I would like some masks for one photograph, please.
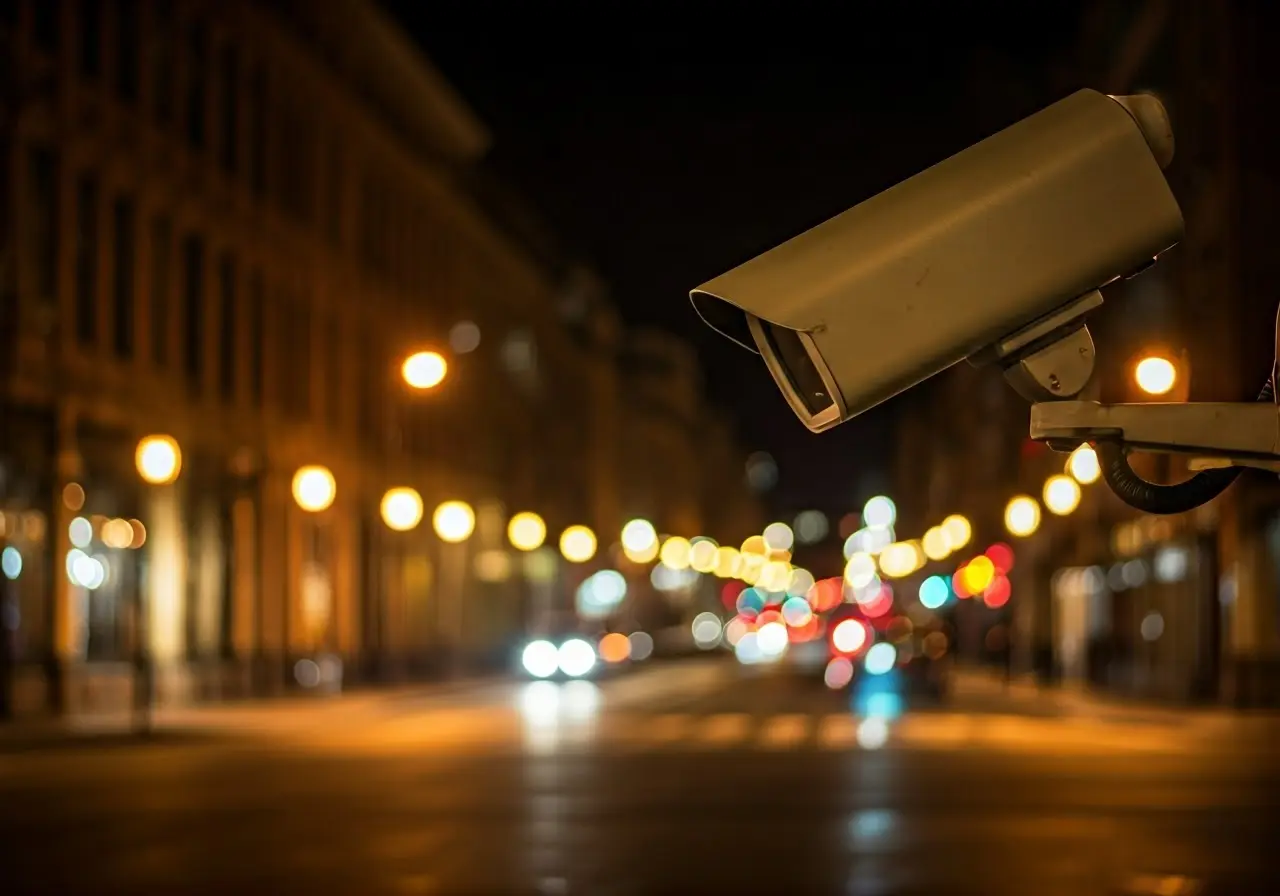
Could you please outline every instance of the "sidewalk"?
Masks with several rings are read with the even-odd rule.
[[[0,755],[69,746],[106,746],[120,743],[189,741],[296,732],[318,727],[351,724],[370,719],[396,700],[442,698],[469,689],[480,688],[506,681],[508,676],[490,674],[451,681],[392,685],[385,687],[365,687],[329,694],[316,692],[152,708],[148,714],[135,713],[130,706],[111,711],[55,717],[43,716],[0,722]]]
[[[1243,719],[1280,720],[1280,713],[1244,712],[1219,705],[1181,706],[1092,691],[1082,684],[1070,683],[1043,685],[1026,673],[1006,680],[1000,671],[978,667],[958,667],[952,671],[952,694],[958,701],[973,699],[1004,703],[1018,711],[1034,714],[1136,724],[1177,725],[1224,723]]]

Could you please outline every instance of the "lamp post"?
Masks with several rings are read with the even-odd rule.
[[[336,497],[336,481],[334,475],[327,467],[320,465],[304,465],[295,472],[291,485],[292,495],[297,506],[306,513],[313,516],[327,510],[333,503]],[[288,683],[292,600],[292,588],[286,588],[283,602],[282,631],[282,648],[284,668],[284,681]],[[309,520],[302,550],[301,565],[304,575],[310,572],[310,567],[316,563],[314,538],[317,524]],[[332,608],[326,606],[326,632],[328,625],[328,615]]]
[[[448,592],[452,594],[448,623],[443,627],[448,629],[451,642],[451,668],[455,675],[462,671],[465,633],[465,589],[468,559],[467,542],[475,530],[476,520],[474,509],[466,501],[450,500],[440,504],[433,513],[432,522],[435,533],[445,545],[443,551],[449,562],[443,564],[448,571]],[[442,611],[446,602],[442,600],[440,606]]]
[[[155,566],[151,564],[145,584],[135,590],[134,607],[134,656],[133,719],[135,730],[143,734],[151,732],[151,710],[153,702],[153,673],[150,648],[150,628],[147,617],[153,604],[148,593],[155,584]],[[142,481],[153,488],[169,488],[175,483],[181,473],[182,461],[181,449],[176,439],[168,435],[151,435],[140,439],[135,451],[135,466]]]

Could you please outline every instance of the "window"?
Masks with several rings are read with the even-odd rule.
[[[220,315],[219,348],[219,374],[220,392],[223,399],[229,402],[235,399],[236,373],[235,367],[236,353],[236,329],[237,323],[236,306],[235,263],[230,254],[224,254],[219,261],[218,272]]]
[[[99,190],[97,178],[92,173],[79,176],[76,188],[75,306],[76,310],[75,327],[77,338],[81,344],[90,345],[96,341],[97,333],[98,215]]]
[[[27,214],[28,232],[31,245],[30,257],[33,265],[32,288],[36,302],[46,305],[53,305],[57,293],[58,253],[58,156],[49,147],[37,146],[30,149],[28,160],[29,201]]]
[[[204,150],[206,141],[206,126],[208,39],[206,29],[202,23],[193,23],[188,34],[187,106],[186,110],[187,138],[190,148],[197,151]]]
[[[87,80],[97,79],[101,75],[102,55],[102,23],[101,19],[102,3],[98,0],[83,0],[79,5],[78,60],[80,77]],[[57,7],[57,3],[47,4]],[[46,5],[44,2],[36,5]]]
[[[229,174],[234,174],[237,168],[238,157],[239,121],[239,58],[235,47],[230,44],[222,44],[219,55],[220,91],[219,162],[223,170]]]
[[[125,359],[132,358],[134,351],[135,303],[135,268],[136,218],[134,202],[129,198],[122,196],[115,200],[112,211],[114,244],[112,280],[113,287],[114,313],[113,341],[116,355]]]
[[[188,382],[194,392],[200,392],[203,364],[203,344],[204,254],[203,240],[197,235],[192,234],[184,238],[182,251],[184,359],[184,368]]]
[[[253,407],[261,407],[264,395],[265,312],[265,286],[262,271],[258,269],[251,274],[248,297],[249,351],[249,395]]]
[[[266,105],[267,81],[265,69],[258,65],[251,76],[248,97],[249,106],[248,115],[248,159],[250,187],[254,194],[260,198],[266,196],[266,150],[267,138]]]
[[[51,55],[57,52],[60,33],[60,4],[55,2],[36,2],[29,5],[33,19],[33,36],[36,47],[45,53]]]
[[[139,85],[139,63],[140,59],[139,36],[140,30],[138,0],[118,0],[117,4],[116,35],[115,84],[118,97],[127,104],[137,101]]]
[[[174,93],[175,77],[174,32],[171,4],[162,2],[151,5],[153,19],[152,70],[153,110],[156,123],[164,128],[174,123],[175,97]]]
[[[171,308],[172,300],[171,283],[173,230],[171,222],[167,217],[162,216],[153,219],[151,231],[151,289],[150,302],[152,359],[157,367],[166,367],[169,361]]]

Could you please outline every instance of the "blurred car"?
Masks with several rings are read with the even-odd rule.
[[[847,605],[823,616],[823,637],[804,643],[791,645],[787,658],[788,665],[795,674],[822,681],[833,690],[849,689],[855,696],[866,693],[896,693],[903,701],[928,703],[944,700],[948,694],[950,662],[946,649],[946,635],[935,629],[917,630],[905,624],[893,633],[892,619],[867,619],[854,605]]]

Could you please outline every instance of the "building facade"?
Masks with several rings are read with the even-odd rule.
[[[1222,497],[1194,513],[1158,518],[1137,514],[1099,484],[1085,486],[1079,507],[1063,518],[1047,513],[1034,537],[1012,540],[1000,522],[1003,507],[1015,493],[1038,497],[1046,477],[1063,472],[1065,457],[1026,441],[1027,406],[993,371],[960,366],[910,401],[901,430],[899,487],[920,522],[947,511],[970,515],[980,542],[1013,540],[1019,560],[1011,576],[1014,599],[998,613],[964,605],[971,654],[980,653],[986,630],[1003,624],[1012,632],[1016,666],[1145,696],[1178,700],[1223,699],[1246,705],[1279,702],[1280,623],[1280,545],[1275,534],[1279,491],[1275,477],[1248,473]],[[1266,49],[1258,40],[1272,14],[1252,5],[1097,2],[1082,7],[1082,33],[1075,53],[1057,62],[1039,83],[1022,80],[1012,95],[999,71],[978,72],[973,103],[999,116],[1023,115],[1084,85],[1113,94],[1152,91],[1162,98],[1173,120],[1178,149],[1167,175],[1188,222],[1186,239],[1144,275],[1106,289],[1107,304],[1090,322],[1098,350],[1097,374],[1087,396],[1112,402],[1145,400],[1135,384],[1135,362],[1154,353],[1176,361],[1179,382],[1167,400],[1253,400],[1273,361],[1276,295],[1264,286],[1276,261],[1259,243],[1277,214],[1274,196],[1280,181],[1264,160],[1279,137],[1260,111],[1269,107]],[[1192,475],[1182,459],[1134,455],[1134,468],[1153,482],[1175,482]],[[938,434],[939,420],[955,421],[947,433]]]
[[[161,700],[269,690],[341,665],[347,677],[425,673],[452,657],[476,661],[504,656],[526,619],[529,588],[505,541],[508,514],[531,509],[546,519],[550,544],[572,522],[615,532],[621,512],[618,446],[627,397],[619,372],[620,328],[596,278],[545,258],[471,186],[490,135],[408,40],[369,3],[9,0],[0,14],[15,100],[0,128],[5,147],[4,368],[0,449],[7,665],[15,707],[108,705],[128,691],[134,668],[146,668]],[[181,446],[181,473],[173,484],[146,485],[134,463],[139,438],[162,432]],[[412,532],[391,531],[381,520],[380,499],[394,485],[418,490],[428,517]],[[431,509],[453,498],[475,509],[475,532],[463,544],[444,543],[432,533]],[[427,392],[405,387],[401,361],[421,348],[439,350],[449,361],[445,382]],[[305,510],[295,497],[294,474],[307,464],[326,467],[336,488],[322,511]]]

